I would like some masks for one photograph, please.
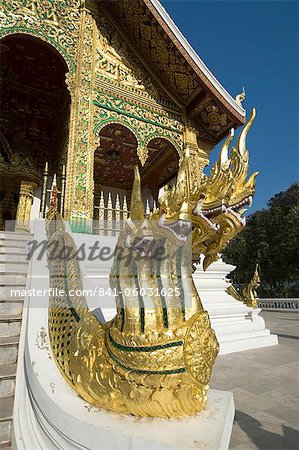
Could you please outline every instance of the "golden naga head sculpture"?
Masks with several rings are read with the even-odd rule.
[[[253,276],[249,283],[243,290],[242,295],[243,293],[244,303],[248,306],[253,308],[257,308],[257,301],[258,297],[257,290],[259,287],[261,282],[260,277],[260,273],[259,266],[260,265],[256,264],[255,271]]]
[[[175,187],[166,189],[160,201],[160,206],[144,222],[144,212],[141,194],[140,179],[137,166],[135,170],[135,182],[133,188],[131,206],[131,219],[139,221],[145,235],[153,231],[156,237],[160,234],[177,245],[183,245],[189,235],[192,231],[192,240],[193,260],[197,261],[202,253],[205,257],[203,265],[205,271],[210,264],[219,258],[219,254],[233,237],[244,228],[246,221],[243,214],[252,203],[253,196],[255,192],[255,182],[258,172],[253,173],[247,180],[249,164],[249,153],[246,147],[246,138],[256,115],[255,109],[253,109],[249,120],[241,132],[236,146],[230,150],[230,145],[234,136],[233,128],[221,149],[218,161],[213,165],[210,176],[199,174],[202,178],[196,187],[192,185],[189,151],[187,148],[180,166]],[[134,227],[136,234],[138,229]]]
[[[233,136],[233,131],[222,147],[218,161],[214,165],[209,177],[203,176],[196,187],[192,186],[189,154],[188,149],[180,165],[175,188],[166,190],[157,209],[145,217],[138,168],[135,168],[135,179],[132,192],[130,218],[125,222],[125,227],[119,238],[110,277],[110,284],[113,290],[116,303],[116,315],[112,321],[102,325],[89,310],[86,300],[82,295],[69,298],[51,297],[49,311],[49,335],[55,359],[62,374],[76,392],[86,401],[108,411],[139,416],[169,418],[190,416],[198,413],[205,408],[209,383],[213,366],[219,350],[218,342],[209,319],[208,312],[204,310],[192,278],[192,260],[197,260],[203,253],[205,268],[219,257],[219,253],[245,224],[241,209],[251,204],[255,188],[256,172],[246,181],[248,170],[248,151],[246,147],[246,136],[255,116],[254,110],[249,121],[241,132],[236,148],[229,149]],[[82,289],[82,282],[78,262],[75,257],[69,261],[49,260],[51,271],[51,287],[58,287],[63,281],[65,291]],[[76,246],[64,228],[51,226],[52,221],[56,220],[56,215],[51,213],[47,227],[50,244],[55,243],[59,255],[66,244],[71,248]],[[167,253],[158,256],[155,252],[162,249]],[[64,324],[62,332],[60,323]]]

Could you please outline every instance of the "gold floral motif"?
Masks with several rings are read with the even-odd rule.
[[[210,130],[219,132],[221,130],[221,126],[226,125],[227,123],[227,118],[226,114],[219,114],[219,109],[216,105],[212,104],[209,104],[206,109],[206,110],[201,113],[201,115],[203,122],[208,124],[208,129]]]
[[[146,66],[146,60],[136,57],[136,52],[133,51],[125,36],[119,30],[118,24],[109,13],[106,8],[98,4],[98,14],[95,15],[98,29],[99,29],[98,52],[98,63],[97,70],[98,74],[110,81],[115,81],[118,85],[126,88],[127,94],[134,93],[149,100],[153,100],[156,104],[165,107],[171,108],[180,112],[180,110],[176,104],[165,92],[165,88],[161,88],[159,83],[155,80]]]
[[[211,372],[217,355],[219,351],[219,345],[214,331],[211,326],[208,314],[204,311],[193,316],[190,320],[188,331],[186,335],[184,353],[185,363],[190,373],[197,382],[203,385],[208,384],[211,376]]]
[[[138,147],[137,152],[137,154],[142,166],[144,166],[147,160],[149,155],[147,147]]]

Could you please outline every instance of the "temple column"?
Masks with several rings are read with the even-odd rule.
[[[94,131],[94,114],[95,107],[93,103],[93,92],[95,77],[95,68],[97,55],[96,50],[96,45],[98,33],[97,27],[90,10],[85,7],[85,2],[81,2],[79,38],[77,58],[77,70],[75,74],[69,74],[67,77],[67,85],[71,94],[72,101],[71,106],[71,112],[66,184],[65,209],[65,218],[72,221],[80,220],[86,223],[92,220],[93,216],[93,198],[94,184],[93,180],[94,158],[94,153],[98,144]]]
[[[193,169],[191,174],[193,186],[199,186],[201,183],[201,176],[203,172],[204,167],[209,164],[209,154],[213,147],[213,145],[198,141],[197,130],[189,123],[185,125],[184,134],[184,149],[188,148],[190,153],[191,166]]]
[[[26,180],[22,180],[20,188],[20,195],[19,200],[16,217],[16,228],[15,226],[16,231],[21,231],[30,232],[30,219],[31,209],[33,201],[34,196],[34,192],[38,185],[34,182]]]

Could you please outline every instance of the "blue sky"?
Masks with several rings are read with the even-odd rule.
[[[268,199],[276,193],[287,188],[292,183],[299,180],[299,116],[298,112],[299,90],[299,3],[284,1],[216,1],[186,0],[161,0],[162,4],[205,63],[232,96],[238,95],[244,83],[248,99],[243,103],[248,115],[254,105],[257,109],[257,117],[249,136],[247,146],[250,152],[250,171],[259,171],[255,200],[250,212],[265,207]],[[217,156],[217,147],[212,154],[212,159]]]

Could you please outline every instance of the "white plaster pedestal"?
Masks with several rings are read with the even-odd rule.
[[[53,374],[51,384],[44,376],[40,386],[30,378],[30,396],[23,381],[23,393],[18,412],[18,420],[14,422],[14,449],[23,450],[54,450],[58,449],[69,450],[87,449],[94,450],[189,450],[193,449],[218,450],[228,450],[235,411],[232,392],[209,390],[207,409],[196,417],[181,419],[160,419],[138,418],[130,416],[122,416],[101,411],[88,405],[74,394],[59,373],[60,382],[56,381],[53,394]]]
[[[262,309],[253,309],[236,300],[225,291],[230,284],[226,277],[235,267],[225,263],[221,259],[214,263],[204,272],[201,264],[193,275],[195,284],[204,307],[209,313],[212,325],[216,333],[220,346],[220,354],[224,354],[262,347],[274,345],[278,343],[277,336],[270,334],[270,331],[266,328],[264,319],[259,314]]]

